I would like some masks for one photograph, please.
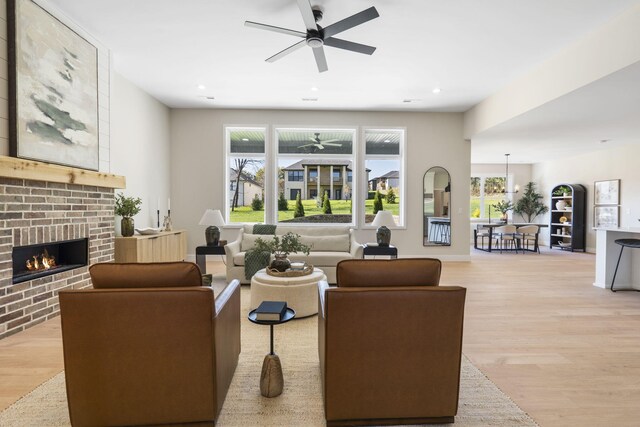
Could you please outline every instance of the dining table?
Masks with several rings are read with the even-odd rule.
[[[489,222],[487,223],[480,223],[476,224],[476,228],[474,230],[474,249],[480,250],[488,252],[492,252],[493,229],[499,227],[506,225],[513,225],[517,227],[527,226],[532,225],[538,226],[540,228],[545,228],[549,226],[547,224],[533,223],[513,223],[495,222],[493,223]],[[488,229],[488,244],[486,248],[478,247],[477,241],[478,237],[478,231],[482,229]],[[538,234],[537,232],[535,246],[533,251],[537,251],[539,246],[538,239]]]

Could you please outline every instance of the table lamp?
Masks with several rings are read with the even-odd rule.
[[[220,210],[207,209],[204,213],[198,225],[206,225],[208,226],[205,231],[205,237],[207,246],[217,246],[219,243],[220,235],[220,231],[219,227],[224,226],[225,223]]]
[[[391,233],[390,229],[388,227],[396,226],[392,213],[389,211],[381,210],[377,212],[377,213],[372,223],[373,226],[377,226],[380,228],[377,229],[376,236],[377,242],[379,246],[389,246],[390,243]]]

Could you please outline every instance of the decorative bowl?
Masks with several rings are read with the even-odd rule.
[[[569,242],[558,242],[558,244],[560,247],[567,248],[571,247],[571,243]]]
[[[162,230],[159,228],[154,228],[148,227],[150,228],[135,228],[135,231],[139,233],[141,235],[152,235],[157,234]]]

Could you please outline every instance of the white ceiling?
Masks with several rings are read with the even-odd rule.
[[[112,50],[116,71],[168,106],[175,108],[270,108],[463,112],[614,17],[640,2],[631,0],[310,0],[324,9],[323,27],[374,5],[381,17],[340,34],[340,38],[378,47],[372,57],[325,46],[329,72],[318,73],[311,50],[306,46],[274,63],[265,63],[265,59],[298,41],[296,37],[245,27],[243,21],[248,20],[304,31],[304,25],[295,0],[47,0]],[[638,129],[631,116],[638,117],[637,83],[634,97],[628,100],[634,109],[624,110],[604,82],[600,85],[582,89],[486,132],[473,141],[472,159],[474,163],[503,161],[505,152],[511,152],[513,162],[534,162],[553,147],[553,153],[595,143],[595,150],[607,145],[597,143],[601,139],[612,139],[614,144],[634,139]],[[628,84],[638,70],[630,71],[609,84]],[[319,98],[316,102],[302,101],[302,98]],[[439,94],[432,93],[434,86],[443,89]],[[532,142],[538,143],[533,150],[526,146]],[[628,93],[628,87],[615,95]],[[611,120],[604,124],[602,114]]]

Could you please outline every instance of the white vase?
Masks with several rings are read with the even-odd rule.
[[[561,201],[556,202],[556,209],[559,210],[565,210],[565,209],[567,206],[567,202],[563,200],[559,200]]]

